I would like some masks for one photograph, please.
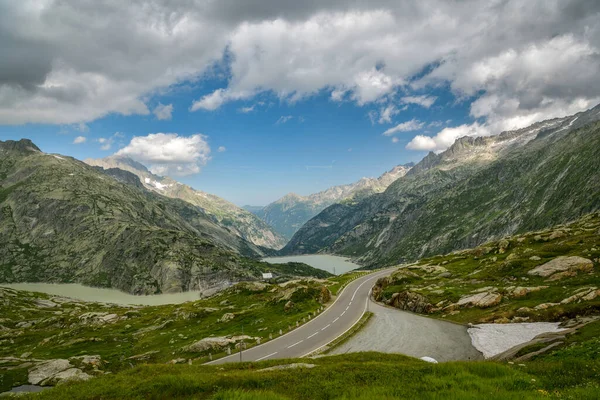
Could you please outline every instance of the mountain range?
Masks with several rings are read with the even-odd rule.
[[[430,153],[402,177],[398,179],[382,193],[370,196],[359,201],[335,204],[327,208],[305,224],[293,237],[283,250],[281,254],[329,253],[349,256],[367,266],[390,265],[427,256],[475,246],[507,235],[544,228],[575,219],[583,215],[600,209],[600,122],[600,105],[592,109],[572,116],[543,121],[526,128],[502,133],[496,136],[459,138],[449,149],[439,154]]]
[[[118,156],[111,156],[101,159],[87,159],[83,161],[90,165],[101,167],[105,169],[116,168],[130,172],[138,176],[141,182],[147,189],[168,197],[182,200],[199,207],[217,223],[239,236],[256,245],[274,249],[281,249],[287,241],[263,221],[253,214],[215,195],[194,189],[168,177],[164,177],[153,174],[143,165],[128,157]]]
[[[71,157],[44,153],[28,139],[0,142],[0,282],[76,282],[91,286],[112,287],[136,294],[146,294],[222,288],[235,281],[260,278],[261,273],[274,268],[281,275],[304,275],[321,276],[325,272],[303,265],[272,266],[256,259],[273,251],[246,240],[236,231],[223,226],[210,214],[192,203],[167,197],[146,188],[136,175],[122,169],[93,167]]]
[[[383,191],[397,179],[405,175],[414,164],[411,163],[397,166],[376,178],[363,178],[355,183],[331,187],[323,191],[306,196],[290,193],[264,207],[247,206],[243,208],[255,214],[288,240],[309,220],[326,208],[333,204],[345,201],[355,201]]]

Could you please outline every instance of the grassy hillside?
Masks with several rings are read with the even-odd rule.
[[[0,393],[14,386],[27,383],[29,372],[37,365],[49,360],[69,360],[73,365],[91,376],[128,369],[140,364],[173,362],[198,364],[209,360],[209,354],[215,357],[224,355],[228,347],[235,353],[242,342],[250,347],[286,332],[318,309],[330,299],[330,293],[320,281],[307,280],[273,284],[253,282],[239,284],[210,298],[176,305],[150,306],[122,306],[111,304],[85,302],[37,293],[24,292],[0,287]],[[81,357],[97,357],[97,361],[87,365],[82,363]],[[208,337],[209,342],[201,342]]]
[[[405,398],[434,399],[529,399],[550,398],[573,399],[596,399],[600,389],[600,342],[598,338],[600,323],[589,325],[569,339],[568,343],[552,352],[525,363],[471,362],[457,362],[441,364],[431,364],[404,356],[375,353],[362,353],[314,359],[276,360],[254,363],[234,364],[216,367],[180,365],[144,365],[113,375],[104,376],[84,383],[62,386],[45,393],[30,397],[44,399],[140,399],[183,398],[235,400],[268,399],[278,400],[291,399],[382,399]],[[303,367],[286,369],[282,367],[294,363],[307,363]]]

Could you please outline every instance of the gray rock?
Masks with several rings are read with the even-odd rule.
[[[60,305],[52,301],[43,299],[37,299],[33,301],[35,305],[40,308],[53,308],[58,306]]]
[[[42,386],[53,385],[76,381],[84,381],[93,377],[91,376],[81,370],[77,368],[71,368],[56,374],[47,380],[42,382]]]
[[[530,275],[545,277],[549,277],[554,274],[564,272],[577,274],[577,271],[588,272],[593,271],[593,263],[591,260],[577,256],[560,256],[527,272]]]
[[[29,383],[36,385],[48,379],[61,372],[73,367],[73,366],[68,360],[62,359],[56,359],[41,363],[37,365],[29,371],[28,375],[28,379]]]
[[[499,304],[502,299],[502,295],[498,293],[490,292],[483,292],[477,294],[463,297],[457,302],[458,306],[473,306],[483,308],[490,307]]]

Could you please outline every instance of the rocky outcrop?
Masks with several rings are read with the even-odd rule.
[[[600,291],[595,287],[590,287],[588,288],[583,288],[579,289],[576,293],[571,296],[564,299],[559,304],[567,304],[575,302],[584,301],[590,301],[600,296]]]
[[[394,293],[391,298],[387,303],[388,304],[396,308],[417,313],[428,313],[432,310],[433,306],[426,297],[420,294],[408,291],[405,291],[400,293]]]
[[[234,345],[239,342],[243,340],[256,340],[252,337],[247,335],[239,335],[241,336],[225,337],[209,337],[202,339],[187,346],[181,349],[184,351],[189,352],[202,352],[210,350],[221,350],[231,345]]]
[[[591,260],[577,256],[560,256],[527,272],[530,275],[544,277],[549,278],[547,277],[553,278],[553,275],[558,273],[562,274],[561,277],[568,276],[573,276],[577,274],[577,272],[589,272],[593,270],[593,263]]]
[[[502,299],[502,295],[498,293],[492,292],[482,292],[476,294],[467,296],[463,296],[456,304],[460,307],[473,307],[486,308],[494,306],[500,303]]]
[[[29,370],[28,377],[29,384],[44,386],[52,386],[63,382],[87,380],[93,377],[71,364],[69,360],[63,359],[56,359],[40,363],[39,363]]]
[[[530,293],[539,291],[548,288],[548,286],[526,287],[515,286],[511,286],[506,288],[507,296],[508,296],[512,298],[518,298],[523,297]]]

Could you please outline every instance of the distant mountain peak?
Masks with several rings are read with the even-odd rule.
[[[18,141],[10,140],[4,141],[0,141],[0,149],[4,149],[8,151],[31,152],[42,152],[30,139],[24,139]]]

